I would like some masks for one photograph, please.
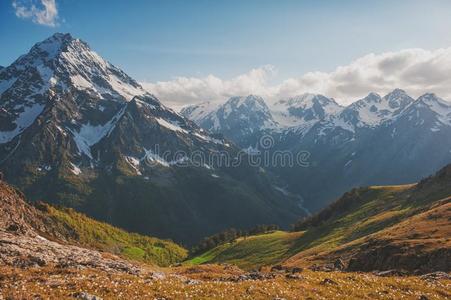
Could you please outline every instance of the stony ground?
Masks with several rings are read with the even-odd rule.
[[[317,272],[308,270],[260,272],[246,273],[233,266],[206,265],[199,267],[184,267],[156,270],[152,272],[137,274],[129,274],[122,272],[108,272],[100,270],[45,267],[23,269],[8,267],[0,267],[0,293],[3,299],[124,299],[423,299],[451,299],[451,281],[449,275],[440,273],[419,277],[379,276],[375,274],[335,272]]]

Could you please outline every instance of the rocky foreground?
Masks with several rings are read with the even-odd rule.
[[[317,272],[309,270],[299,270],[295,273],[288,271],[246,273],[235,267],[220,265],[207,265],[192,267],[181,267],[137,274],[116,271],[110,272],[92,268],[58,268],[46,267],[22,268],[0,267],[0,293],[4,299],[197,299],[423,299],[450,299],[451,279],[446,273],[434,273],[418,277],[384,276],[388,274],[374,274],[331,272]]]
[[[51,219],[42,211],[27,203],[19,191],[0,181],[0,299],[255,299],[451,299],[451,276],[444,272],[435,272],[419,275],[392,270],[386,270],[382,272],[346,272],[340,259],[330,268],[321,268],[280,265],[269,267],[262,267],[257,271],[245,271],[231,264],[211,264],[196,266],[188,264],[164,268],[131,261],[113,254],[75,244],[59,235],[58,229]]]

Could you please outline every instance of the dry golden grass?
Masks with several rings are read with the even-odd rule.
[[[426,281],[417,277],[379,277],[374,275],[361,273],[317,272],[306,270],[299,273],[300,279],[287,279],[284,274],[279,274],[276,278],[267,280],[251,280],[236,282],[218,280],[241,274],[240,270],[235,267],[212,265],[185,268],[165,269],[165,279],[153,279],[147,275],[131,275],[119,273],[108,273],[89,269],[79,270],[68,269],[60,270],[45,268],[24,270],[4,267],[0,269],[0,292],[4,299],[71,299],[76,293],[84,292],[107,299],[275,299],[279,298],[288,299],[419,299],[422,295],[430,299],[450,299],[451,281],[447,280]]]

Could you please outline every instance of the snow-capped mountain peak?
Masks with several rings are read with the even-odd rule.
[[[72,43],[81,43],[81,41],[72,37],[69,33],[65,34],[61,33],[55,33],[55,34],[43,41],[38,43],[31,48],[30,54],[35,54],[43,56],[49,59],[52,59],[59,55],[61,52],[65,51],[68,46]],[[89,49],[88,45],[83,43],[83,46]]]
[[[388,105],[391,110],[398,111],[402,110],[415,101],[414,100],[414,99],[409,96],[404,90],[400,89],[396,89],[385,96],[384,96],[383,100],[387,101]]]
[[[234,137],[236,141],[240,135],[240,140],[245,140],[261,131],[278,128],[278,124],[274,120],[268,107],[262,97],[254,95],[240,96],[232,97],[223,104],[219,105],[211,103],[204,103],[183,108],[181,112],[182,115],[194,121],[203,128],[215,133],[222,133],[227,136]]]
[[[438,97],[432,93],[426,93],[418,98],[413,104],[410,112],[412,115],[415,114],[417,118],[427,118],[424,114],[428,114],[432,113],[439,123],[451,126],[451,103],[444,100]]]
[[[325,96],[318,94],[306,93],[301,95],[278,101],[272,106],[272,110],[275,120],[284,126],[288,127],[301,126],[308,122],[316,122],[328,118],[329,116],[337,114],[343,108],[338,104],[336,103],[334,99],[325,97]]]
[[[397,88],[382,98],[379,94],[372,92],[365,97],[353,103],[345,109],[341,115],[342,119],[356,127],[374,127],[392,119],[400,113],[414,101],[411,97],[406,94],[406,92]]]
[[[69,34],[57,33],[47,39],[33,46],[28,54],[22,56],[17,60],[2,73],[0,80],[14,77],[14,74],[22,71],[37,72],[40,78],[40,84],[44,90],[55,86],[67,92],[70,89],[82,90],[95,95],[100,99],[105,98],[130,101],[135,95],[142,95],[146,93],[144,89],[135,81],[119,69],[103,59],[100,55],[90,49],[89,45],[82,40],[74,38]]]
[[[181,109],[180,112],[181,115],[187,117],[191,120],[195,122],[199,122],[205,118],[210,114],[216,111],[220,104],[207,101],[209,102],[203,102],[199,104],[191,105],[186,106]]]
[[[436,104],[443,107],[447,107],[451,105],[451,103],[446,101],[443,99],[442,99],[435,94],[433,93],[427,93],[425,94],[424,94],[417,99],[417,102],[420,103],[424,104],[430,107]]]
[[[95,52],[90,49],[88,44],[67,34],[57,33],[47,39],[34,45],[27,54],[21,56],[14,62],[0,72],[0,98],[3,128],[0,134],[0,144],[9,142],[31,125],[44,110],[54,103],[68,97],[76,102],[81,113],[74,114],[72,121],[75,127],[79,121],[85,123],[84,114],[98,114],[96,122],[103,123],[110,119],[122,105],[117,103],[129,101],[135,96],[148,94],[139,84],[119,69],[106,61]]]
[[[262,97],[254,95],[249,95],[247,96],[233,97],[228,100],[224,105],[224,106],[226,113],[234,109],[242,108],[246,107],[253,110],[264,110],[264,111],[268,110],[267,106]]]

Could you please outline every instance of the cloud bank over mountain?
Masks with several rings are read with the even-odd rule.
[[[449,101],[451,97],[451,47],[433,50],[412,49],[376,54],[372,53],[359,58],[346,65],[337,67],[333,72],[308,72],[297,78],[288,78],[277,84],[272,84],[270,79],[274,77],[276,70],[274,66],[268,65],[253,69],[248,72],[229,79],[223,79],[213,75],[199,78],[195,77],[177,77],[170,81],[148,82],[142,83],[145,87],[169,105],[177,109],[185,105],[206,101],[219,102],[223,101],[231,96],[239,95],[258,94],[271,101],[298,95],[306,92],[319,93],[335,98],[340,104],[348,104],[372,91],[384,94],[396,88],[403,88],[411,95],[418,96],[424,93],[433,91]]]

